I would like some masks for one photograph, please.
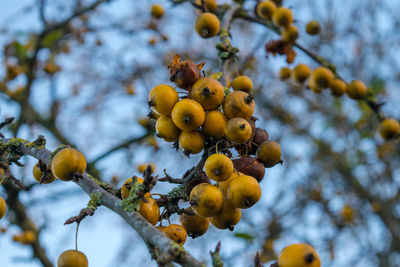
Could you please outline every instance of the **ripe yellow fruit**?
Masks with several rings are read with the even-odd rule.
[[[85,254],[79,251],[75,250],[67,250],[62,253],[58,258],[57,263],[57,267],[88,267],[88,262],[87,258]]]
[[[39,183],[43,174],[40,170],[39,165],[39,163],[38,163],[34,165],[32,172],[35,179],[35,181],[36,179]],[[54,181],[57,178],[51,173],[47,175],[48,180],[47,180],[42,183],[47,184],[48,184]]]
[[[198,34],[203,38],[210,38],[214,36],[219,32],[220,26],[220,22],[217,16],[211,13],[206,12],[206,13],[201,14],[196,20],[195,25],[195,29]]]
[[[174,88],[170,86],[165,84],[162,84],[155,87],[150,91],[149,96],[149,106],[155,109],[155,111],[165,116],[169,116],[174,106],[178,101],[179,99],[178,94]]]
[[[388,119],[385,119],[380,123],[379,132],[382,137],[383,138],[388,140],[389,139],[395,138],[399,136],[400,134],[400,125],[398,121],[394,119],[390,118],[386,118]]]
[[[228,196],[228,188],[231,181],[241,175],[245,175],[243,173],[235,171],[226,181],[220,182],[218,183],[218,187],[223,195],[224,198],[227,198]]]
[[[309,66],[305,64],[298,64],[293,70],[293,77],[297,82],[302,83],[309,77],[311,71]]]
[[[262,1],[264,2],[259,2],[257,6],[256,7],[256,14],[260,17],[269,20],[273,17],[272,16],[276,10],[277,9],[276,4],[272,1]]]
[[[251,79],[247,76],[243,75],[240,75],[235,78],[232,83],[232,87],[234,91],[243,91],[249,93],[251,92],[253,88],[253,84]]]
[[[224,89],[221,83],[216,80],[212,78],[202,77],[197,80],[193,85],[191,89],[191,98],[195,100],[200,103],[205,110],[209,110],[218,108],[222,103],[224,99]]]
[[[257,160],[263,163],[266,168],[272,167],[276,165],[278,163],[282,162],[281,157],[281,149],[280,145],[276,141],[268,140],[261,144],[257,150],[256,155]]]
[[[289,25],[288,27],[283,30],[281,34],[281,38],[284,42],[289,43],[294,43],[298,37],[299,34],[298,29],[297,27],[293,25]]]
[[[167,236],[175,242],[181,245],[183,245],[186,241],[187,237],[187,233],[185,229],[185,228],[180,225],[176,224],[172,224],[165,227],[165,229],[163,231]]]
[[[174,123],[177,127],[184,131],[191,131],[196,129],[202,125],[204,121],[205,117],[205,113],[203,107],[199,103],[194,100],[190,99],[183,99],[177,102],[173,108],[171,116]]]
[[[217,4],[216,0],[204,0],[205,7],[206,7],[208,11],[212,12],[216,12],[217,10],[218,5]],[[202,0],[196,0],[195,3],[199,5],[202,5]]]
[[[86,161],[82,153],[77,150],[73,148],[66,148],[57,152],[52,160],[51,165],[51,171],[55,177],[59,179],[64,181],[68,181],[72,180],[75,174],[82,174],[86,169]]]
[[[254,97],[245,92],[241,91],[235,91],[228,94],[225,98],[223,105],[223,110],[225,115],[230,119],[238,117],[247,120],[249,120],[252,116],[255,108]]]
[[[203,149],[205,144],[205,139],[203,135],[200,132],[196,131],[182,131],[179,137],[179,143],[180,147],[185,153],[190,154],[196,154],[200,153]]]
[[[215,138],[218,139],[222,138],[224,135],[224,131],[227,120],[226,116],[221,112],[216,110],[211,110],[213,111],[208,111],[205,115],[205,120],[202,126],[202,132],[207,135],[210,135]]]
[[[234,118],[230,120],[226,123],[225,130],[225,134],[226,138],[232,142],[239,144],[243,143],[249,140],[251,136],[252,132],[252,129],[250,125],[245,119],[239,118]]]
[[[6,213],[7,210],[7,206],[5,201],[1,196],[0,198],[0,219],[4,217]]]
[[[232,175],[234,168],[233,163],[231,159],[225,155],[221,154],[214,154],[210,156],[206,159],[205,166],[205,171],[208,177],[218,182],[221,182],[227,180]]]
[[[307,85],[314,93],[320,94],[323,90],[325,88],[320,87],[315,84],[314,80],[310,78],[309,80],[308,78]]]
[[[233,205],[232,205],[230,201],[224,200],[223,203],[221,210],[218,215],[214,216],[210,218],[211,224],[213,224],[216,228],[221,229],[228,229],[232,231],[234,230],[234,226],[240,221],[241,215],[241,210]]]
[[[292,22],[293,20],[293,15],[291,10],[287,8],[283,7],[279,7],[273,14],[273,22],[278,26],[287,28]]]
[[[156,129],[157,135],[167,142],[173,142],[177,140],[181,131],[174,123],[171,118],[167,117],[168,116],[161,115],[161,117],[157,120],[156,125]]]
[[[290,78],[292,70],[291,72],[290,68],[286,67],[284,67],[280,69],[279,75],[279,79],[283,81],[284,80],[286,80]]]
[[[261,197],[261,189],[259,184],[257,180],[253,177],[246,175],[240,175],[230,181],[227,192],[227,198],[232,205],[237,208],[246,209],[251,207],[258,202]]]
[[[278,259],[278,266],[281,267],[320,267],[321,265],[320,259],[318,254],[313,247],[307,244],[303,243],[299,243],[297,244],[293,244],[288,246],[283,249]]]
[[[150,193],[145,193],[144,197],[147,202],[145,202],[142,200],[140,200],[140,206],[139,211],[142,216],[153,225],[155,225],[159,220],[160,214],[159,207],[156,200],[152,198],[151,199]]]
[[[365,97],[367,94],[367,88],[364,82],[363,82],[359,80],[354,80],[350,82],[347,87],[347,95],[352,99],[357,99],[357,100],[365,98]]]
[[[122,199],[126,199],[129,196],[130,192],[130,184],[131,184],[133,180],[132,178],[127,178],[129,179],[125,180],[121,188],[121,197]],[[140,184],[144,182],[144,180],[142,178],[138,177],[137,180],[138,183]]]
[[[307,22],[306,28],[306,32],[310,35],[314,35],[319,34],[321,30],[321,26],[318,21],[314,20],[313,20],[308,23]]]
[[[151,167],[151,173],[155,173],[154,172],[156,169],[156,165],[153,163],[143,163],[145,164],[141,164],[137,166],[138,171],[142,173],[143,173],[150,164]]]
[[[151,6],[151,16],[154,18],[159,19],[164,16],[164,9],[162,5],[158,4],[155,4]]]
[[[339,97],[343,95],[346,92],[347,88],[347,84],[343,81],[339,79],[335,79],[330,87],[331,92],[333,96]]]
[[[201,183],[193,188],[190,194],[190,202],[192,206],[193,211],[199,216],[206,217],[210,217],[214,216],[218,214],[222,207],[223,201],[223,196],[221,192],[217,187],[207,183]]]
[[[183,213],[182,215],[181,213],[179,220],[181,224],[185,229],[188,235],[189,236],[193,238],[199,237],[207,232],[210,223],[209,219],[205,217],[201,217],[197,215],[190,215]],[[191,208],[188,209],[191,210]]]
[[[316,86],[323,88],[328,88],[333,83],[334,77],[334,76],[331,70],[325,67],[319,67],[315,69],[314,69],[311,75],[311,78]]]

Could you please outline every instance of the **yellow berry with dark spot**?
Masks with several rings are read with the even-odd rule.
[[[225,155],[221,154],[214,154],[210,156],[206,159],[205,166],[205,171],[208,177],[218,182],[221,182],[227,180],[232,175],[234,168],[233,163],[231,159]]]
[[[210,218],[211,224],[213,224],[216,228],[221,229],[228,229],[232,231],[234,230],[234,226],[240,221],[241,215],[241,210],[233,205],[232,205],[230,201],[224,199],[222,207],[220,211],[217,215]]]
[[[315,249],[311,246],[307,244],[303,243],[299,243],[297,244],[293,244],[286,247],[282,250],[278,259],[278,266],[281,267],[320,267],[321,265],[320,259],[318,254]]]
[[[400,125],[398,121],[394,119],[390,118],[386,118],[388,119],[385,119],[380,123],[379,132],[382,138],[387,139],[392,139],[398,137],[400,134]]]
[[[259,2],[256,7],[256,14],[260,17],[269,20],[271,20],[272,17],[277,8],[275,3],[272,1],[261,1],[263,2]]]
[[[185,229],[185,228],[180,225],[176,224],[172,224],[165,227],[165,229],[163,231],[165,234],[166,235],[175,242],[181,245],[183,245],[186,241],[187,237],[187,233]]]
[[[211,13],[206,12],[206,13],[201,14],[196,20],[195,25],[195,29],[198,34],[203,38],[209,38],[213,37],[218,34],[220,27],[220,22],[217,16]]]
[[[164,16],[164,9],[162,5],[158,4],[155,4],[151,6],[151,16],[156,19],[159,19]]]
[[[191,190],[190,195],[190,203],[194,212],[198,215],[204,217],[210,217],[214,216],[218,214],[222,207],[223,201],[223,196],[221,192],[217,187],[207,183],[202,183],[197,185]]]
[[[279,79],[283,81],[284,80],[286,80],[290,78],[292,72],[289,67],[284,67],[280,69],[279,75]]]
[[[172,110],[171,116],[174,123],[177,127],[184,131],[191,131],[196,129],[202,125],[204,121],[205,117],[205,113],[203,108],[197,101],[190,99],[183,99],[176,103]]]
[[[224,99],[224,89],[221,83],[215,79],[211,78],[204,77],[198,79],[192,86],[190,95],[192,99],[200,103],[205,110],[209,110],[218,108],[222,103]]]
[[[307,22],[306,28],[306,32],[310,35],[314,35],[319,34],[321,30],[321,26],[318,21],[314,20],[313,20],[308,23]]]
[[[240,144],[245,142],[249,140],[251,136],[252,132],[252,129],[248,121],[242,118],[234,118],[230,120],[226,123],[225,130],[225,135],[227,139],[234,143]]]
[[[257,150],[256,154],[257,160],[264,164],[265,167],[267,168],[275,166],[278,163],[282,162],[281,157],[281,148],[279,144],[275,141],[271,140],[267,140],[262,143]]]
[[[34,177],[37,182],[40,182],[41,178],[43,174],[40,169],[39,167],[39,163],[38,163],[34,165],[32,172]],[[47,180],[44,181],[43,184],[48,184],[52,182],[56,179],[56,178],[51,172],[47,174]]]
[[[235,91],[228,94],[225,98],[223,105],[223,110],[225,115],[230,119],[238,117],[243,119],[248,120],[252,117],[254,110],[255,106],[254,97],[245,92],[241,91]]]
[[[283,7],[279,7],[273,14],[273,22],[278,26],[287,28],[293,21],[293,16],[292,11],[288,8]]]
[[[82,174],[86,169],[86,161],[82,153],[77,150],[73,148],[66,148],[57,152],[53,159],[51,163],[51,171],[55,177],[61,180],[65,181],[69,181],[73,179],[74,175],[78,174],[78,175]]]
[[[312,79],[315,85],[321,88],[328,88],[332,84],[334,79],[334,75],[331,70],[325,67],[319,67],[315,69],[314,69],[311,75],[311,79]]]
[[[298,34],[298,29],[297,27],[293,25],[290,25],[284,29],[281,34],[281,38],[284,42],[289,43],[294,43],[298,37],[299,33]]]
[[[205,217],[201,217],[195,214],[191,215],[184,213],[183,212],[180,216],[179,220],[181,224],[185,229],[188,235],[189,236],[193,238],[199,237],[207,232],[210,223],[209,219]],[[186,210],[193,211],[190,207]]]
[[[230,181],[227,192],[227,198],[232,205],[237,208],[246,209],[251,207],[258,202],[261,197],[261,190],[260,186],[258,182],[254,177],[246,175],[239,175],[231,181]]]
[[[298,64],[293,70],[293,77],[297,82],[302,83],[309,77],[311,71],[309,66],[305,64]]]

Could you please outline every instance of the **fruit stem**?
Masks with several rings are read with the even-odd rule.
[[[77,223],[76,231],[75,236],[75,249],[77,252],[78,248],[78,240],[77,242],[78,238],[78,232],[80,223]]]

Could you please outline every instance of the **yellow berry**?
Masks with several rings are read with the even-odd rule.
[[[273,14],[273,22],[278,26],[283,27],[287,27],[292,23],[293,19],[293,15],[291,10],[287,8],[283,7],[279,7]]]
[[[318,21],[314,20],[313,20],[308,23],[307,22],[306,28],[306,32],[310,35],[314,35],[319,34],[321,30],[321,26]]]
[[[276,4],[272,1],[262,1],[261,3],[260,1],[256,7],[256,12],[259,17],[269,20],[273,17],[272,16],[276,10],[277,9]]]
[[[314,69],[311,75],[311,79],[312,79],[315,85],[321,88],[328,88],[332,84],[334,79],[334,75],[331,70],[325,67],[319,67],[315,69]]]
[[[341,211],[341,216],[344,222],[348,223],[352,223],[354,220],[355,214],[355,210],[349,205],[344,205]]]
[[[179,137],[179,145],[182,150],[184,150],[185,153],[190,154],[196,154],[200,153],[203,149],[205,144],[205,139],[203,135],[199,132],[197,131],[182,131]]]
[[[291,71],[290,68],[286,67],[284,67],[280,69],[279,76],[280,80],[285,80],[289,79],[291,75]]]
[[[357,100],[365,98],[365,97],[367,94],[367,88],[363,81],[358,80],[354,80],[350,82],[347,87],[347,94],[351,99],[355,99]]]
[[[253,88],[253,84],[251,79],[247,76],[243,75],[240,75],[235,78],[232,83],[232,87],[234,91],[243,91],[249,93],[251,92]]]
[[[235,225],[240,221],[241,215],[241,210],[233,205],[232,205],[230,201],[224,199],[222,207],[220,211],[217,215],[210,218],[211,224],[213,224],[216,228],[221,229],[228,229],[232,231],[233,231]]]
[[[174,88],[170,86],[165,84],[162,84],[155,87],[150,91],[149,96],[149,105],[159,113],[165,116],[169,116],[174,106],[178,101],[179,99],[178,94]]]
[[[173,122],[171,118],[162,115],[157,121],[156,124],[156,129],[157,135],[167,142],[173,142],[177,140],[181,131]]]
[[[309,66],[305,64],[298,64],[293,70],[293,76],[296,81],[300,83],[303,83],[309,76],[311,71]]]
[[[261,197],[261,190],[260,186],[258,182],[254,177],[246,175],[239,175],[231,181],[230,181],[227,192],[227,198],[232,205],[237,208],[246,209],[251,207],[258,202]]]
[[[132,178],[127,178],[129,179],[125,180],[121,188],[121,195],[122,199],[126,199],[129,196],[131,187],[130,187],[133,180]],[[137,178],[137,183],[142,184],[144,180],[142,178],[138,177]]]
[[[73,148],[66,148],[57,152],[52,160],[51,165],[51,171],[55,177],[59,179],[64,181],[68,181],[72,180],[75,174],[82,174],[86,169],[86,161],[82,153],[77,150]]]
[[[380,123],[379,132],[383,139],[390,139],[398,137],[400,134],[400,125],[398,121],[394,119],[390,118],[386,118],[388,119],[385,119]]]
[[[181,245],[183,245],[186,241],[187,237],[187,233],[185,229],[185,228],[180,225],[176,224],[172,224],[165,227],[165,229],[163,231],[167,236],[175,242]]]
[[[156,169],[156,165],[153,163],[143,163],[145,164],[141,164],[137,166],[138,171],[141,173],[143,173],[150,164],[151,169],[151,173],[153,173]]]
[[[62,253],[59,257],[57,261],[57,267],[88,267],[88,262],[87,258],[85,254],[79,251],[75,250],[67,250]]]
[[[34,177],[37,182],[40,182],[41,178],[43,174],[40,170],[39,165],[39,163],[38,163],[34,165],[32,172]],[[52,182],[57,178],[50,172],[47,176],[47,180],[43,181],[44,184],[48,184]]]
[[[235,91],[228,94],[225,98],[223,105],[223,110],[225,115],[230,119],[238,117],[247,120],[249,120],[252,116],[255,108],[254,97],[245,92],[241,91]]]
[[[231,159],[225,155],[221,154],[214,154],[210,156],[206,159],[205,166],[205,171],[208,177],[218,182],[224,181],[228,179],[232,175],[234,168],[233,163]]]
[[[179,128],[184,131],[191,131],[196,129],[202,125],[204,121],[205,117],[205,113],[203,108],[197,101],[190,99],[183,99],[178,102],[174,105],[171,115],[172,119],[175,125]]]
[[[188,235],[189,236],[193,238],[199,237],[207,232],[210,223],[209,219],[205,217],[201,217],[197,215],[190,215],[183,213],[180,216],[179,220],[181,224],[185,229]],[[190,208],[188,208],[189,211],[193,210]]]
[[[252,132],[252,129],[250,125],[247,121],[247,120],[240,118],[234,118],[230,120],[226,123],[225,130],[225,135],[227,139],[234,143],[240,144],[245,142],[249,140],[251,136]]]
[[[151,6],[151,16],[154,18],[159,19],[164,16],[164,9],[162,5],[158,4],[155,4]]]
[[[206,13],[201,14],[196,20],[195,25],[195,29],[198,34],[203,38],[210,38],[216,35],[217,35],[218,32],[220,28],[220,22],[217,16],[211,13],[206,12]]]
[[[191,91],[191,98],[195,100],[200,103],[205,110],[209,110],[218,108],[222,103],[224,99],[224,89],[221,83],[215,79],[211,78],[204,77],[198,79],[193,85]]]
[[[283,30],[281,34],[281,38],[284,42],[289,43],[294,43],[298,37],[299,34],[298,31],[297,27],[293,25],[289,25],[288,27]]]
[[[308,78],[307,85],[314,93],[320,94],[323,90],[323,88],[316,85],[313,79],[310,78],[309,80]]]
[[[211,110],[213,111],[208,111],[205,115],[205,120],[202,126],[202,132],[207,135],[211,135],[213,137],[217,139],[222,138],[224,135],[224,130],[227,120],[225,115],[221,112],[217,110]]]
[[[339,97],[343,95],[346,92],[347,88],[347,84],[343,81],[339,79],[335,79],[330,87],[331,92],[333,96]]]
[[[218,214],[222,207],[223,201],[223,196],[221,192],[217,187],[207,183],[202,183],[197,185],[191,190],[190,195],[190,202],[192,206],[193,211],[198,215],[204,217],[210,217],[214,216]]]
[[[299,243],[297,244],[293,244],[288,246],[283,249],[278,259],[278,266],[281,267],[320,267],[321,265],[320,259],[318,254],[313,247],[307,244],[303,243]]]
[[[4,217],[6,213],[7,210],[7,206],[5,201],[1,196],[0,198],[0,219]]]
[[[156,200],[152,198],[151,199],[150,193],[147,193],[143,196],[146,201],[140,200],[140,204],[139,211],[142,216],[153,225],[155,225],[159,220],[160,214],[159,207]]]
[[[277,163],[282,162],[281,157],[281,149],[280,144],[276,142],[271,140],[267,140],[262,143],[257,150],[256,154],[257,160],[263,163],[266,168],[272,167],[276,165]]]
[[[243,173],[234,171],[232,175],[226,180],[218,183],[218,187],[222,193],[224,198],[227,198],[228,196],[228,188],[231,181],[237,177],[241,175],[245,175]]]

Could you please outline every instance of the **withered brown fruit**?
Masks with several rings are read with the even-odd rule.
[[[205,63],[204,62],[196,65],[193,61],[189,60],[185,60],[182,62],[180,62],[180,55],[175,55],[172,61],[172,64],[167,67],[170,69],[170,81],[175,83],[177,87],[188,90],[200,77],[201,73],[200,71]]]
[[[265,174],[265,168],[263,164],[258,161],[255,157],[248,156],[237,159],[233,159],[234,169],[235,167],[236,171],[241,172],[247,175],[254,177],[259,182],[262,180]]]

